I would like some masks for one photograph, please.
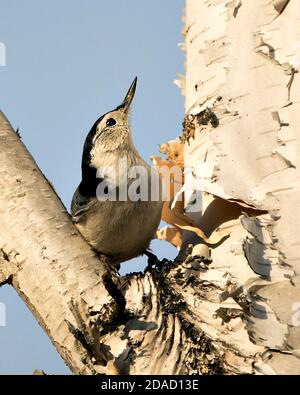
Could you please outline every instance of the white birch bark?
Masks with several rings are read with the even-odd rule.
[[[300,278],[300,187],[299,156],[300,139],[299,135],[300,115],[300,3],[296,0],[187,0],[186,11],[185,46],[187,58],[185,78],[178,82],[186,95],[185,166],[199,166],[199,176],[195,183],[203,198],[201,212],[192,214],[209,236],[218,227],[230,233],[230,237],[211,251],[212,262],[209,269],[200,277],[223,289],[224,316],[231,328],[232,341],[241,349],[251,340],[252,350],[245,350],[249,358],[252,352],[254,370],[266,373],[300,373],[300,328],[299,324]],[[201,317],[206,308],[212,313],[220,302],[207,300],[202,306]],[[240,309],[240,317],[232,319],[236,314],[236,309]],[[204,325],[211,321],[207,315]],[[186,243],[192,241],[188,234]]]

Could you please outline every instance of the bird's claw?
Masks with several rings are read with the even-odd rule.
[[[146,269],[151,269],[154,267],[158,269],[162,267],[168,260],[165,259],[159,260],[157,256],[148,250],[144,250],[143,253],[143,254],[147,256],[148,260],[148,264]]]

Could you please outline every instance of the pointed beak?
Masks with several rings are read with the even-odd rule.
[[[123,107],[125,112],[128,112],[129,109],[132,101],[134,97],[137,83],[137,78],[136,76],[132,83],[122,103],[122,107]]]

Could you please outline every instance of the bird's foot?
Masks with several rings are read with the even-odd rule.
[[[148,270],[153,268],[154,267],[158,269],[162,267],[168,261],[167,259],[159,260],[157,256],[150,251],[148,250],[144,250],[142,255],[146,255],[148,259],[148,264],[147,268]]]

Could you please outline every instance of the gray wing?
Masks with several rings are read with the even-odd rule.
[[[71,213],[73,221],[73,222],[77,222],[81,219],[80,218],[91,206],[95,204],[95,197],[91,197],[82,195],[79,191],[79,187],[78,187],[75,192],[72,199],[71,206]]]

